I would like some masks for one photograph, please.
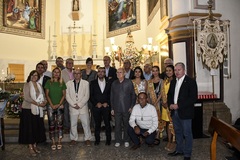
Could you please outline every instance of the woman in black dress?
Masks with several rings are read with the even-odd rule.
[[[43,107],[45,107],[46,103],[47,103],[44,92],[42,87],[37,81],[39,80],[40,76],[36,70],[32,70],[34,71],[31,71],[27,79],[27,81],[24,85],[23,94],[24,92],[24,100],[22,104],[22,112],[20,117],[19,138],[19,143],[22,144],[28,144],[30,151],[31,156],[35,156],[40,152],[37,148],[36,144],[42,142],[46,141],[46,137],[45,132],[44,123],[41,122],[41,118],[39,117],[43,117]]]

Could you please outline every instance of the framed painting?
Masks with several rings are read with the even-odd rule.
[[[106,3],[106,19],[107,23],[106,27],[107,31],[107,37],[112,37],[118,35],[127,33],[128,30],[134,31],[140,29],[140,0],[134,0],[118,1],[118,2],[114,0],[107,0]]]
[[[29,37],[45,39],[45,7],[46,3],[45,0],[3,0],[1,1],[0,2],[0,31],[1,33],[12,34],[21,36],[25,36]]]
[[[153,18],[156,14],[160,7],[160,0],[148,0],[147,3],[148,18],[147,20],[148,24],[152,21]]]
[[[161,20],[162,20],[166,19],[164,18],[168,16],[168,5],[167,0],[160,0],[160,8],[161,16]]]
[[[200,0],[194,0],[194,9],[203,9],[208,10],[208,0],[204,0],[206,1],[202,4],[198,1]],[[212,6],[213,11],[215,8],[215,0],[212,0],[213,3]]]

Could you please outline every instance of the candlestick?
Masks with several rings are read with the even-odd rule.
[[[103,26],[103,53],[105,56],[104,52],[105,46],[105,37],[104,28],[104,24]]]

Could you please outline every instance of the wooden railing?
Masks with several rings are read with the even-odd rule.
[[[217,117],[212,117],[210,123],[209,128],[209,132],[213,133],[213,136],[211,144],[211,160],[216,160],[216,148],[217,138],[219,134],[222,138],[223,138],[239,151],[240,151],[240,131],[235,128],[232,126],[221,120],[216,118]]]

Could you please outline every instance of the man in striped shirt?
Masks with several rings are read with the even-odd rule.
[[[128,130],[128,133],[134,144],[131,148],[133,150],[134,150],[140,147],[140,137],[141,137],[145,138],[145,142],[150,146],[152,146],[154,143],[155,138],[156,134],[156,130],[158,126],[158,118],[156,110],[154,106],[148,103],[147,102],[147,94],[144,92],[142,92],[138,94],[138,98],[139,104],[136,104],[133,108],[130,118],[129,123],[130,126]]]

